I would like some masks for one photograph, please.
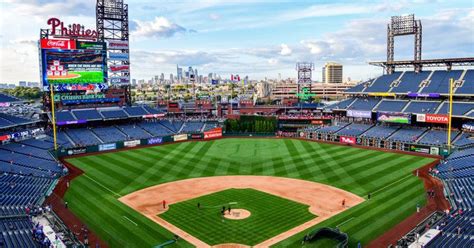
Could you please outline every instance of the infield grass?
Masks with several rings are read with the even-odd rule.
[[[189,178],[230,175],[259,175],[295,178],[328,184],[351,192],[363,197],[372,192],[372,199],[364,202],[319,224],[318,226],[339,227],[350,235],[350,247],[356,246],[359,241],[366,244],[415,212],[417,204],[424,205],[426,200],[422,181],[411,174],[413,170],[433,161],[433,159],[414,156],[298,140],[286,139],[237,139],[233,138],[202,142],[186,142],[69,159],[66,160],[86,172],[73,180],[65,197],[71,210],[112,247],[152,247],[173,238],[171,233],[117,200],[119,197],[149,186]],[[301,247],[301,238],[312,228],[276,245],[282,247]],[[190,246],[186,242],[180,241],[177,246]]]
[[[179,227],[185,231],[208,244],[213,245],[228,243],[232,243],[243,244],[253,246],[316,217],[308,211],[309,206],[253,189],[229,189],[182,202],[170,205],[169,210],[159,216],[174,225]],[[226,219],[220,214],[221,208],[230,206],[234,209],[246,209],[252,214],[247,218],[240,220],[232,220]],[[196,208],[198,202],[202,205],[201,209]],[[231,205],[228,203],[235,203]]]

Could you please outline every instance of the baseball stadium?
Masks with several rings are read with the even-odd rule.
[[[384,73],[345,90],[341,100],[322,102],[313,101],[311,73],[313,64],[297,62],[298,84],[293,98],[276,103],[260,104],[244,93],[229,93],[229,99],[212,94],[206,99],[181,100],[168,98],[146,104],[132,100],[129,53],[128,5],[121,0],[96,0],[97,32],[85,32],[84,26],[71,24],[67,36],[54,27],[41,30],[38,45],[42,88],[41,111],[27,117],[15,111],[17,107],[28,108],[27,100],[0,93],[0,247],[118,247],[122,248],[203,247],[233,248],[254,247],[398,247],[403,248],[474,247],[474,57],[421,60],[422,21],[410,15],[392,17],[387,26],[387,60],[369,63],[383,69]],[[411,35],[415,39],[413,60],[394,61],[394,37]],[[188,76],[194,94],[194,77]],[[74,33],[74,26],[82,30]]]

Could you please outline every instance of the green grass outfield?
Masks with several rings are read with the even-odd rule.
[[[103,83],[104,81],[104,73],[101,71],[71,71],[71,73],[80,75],[81,76],[77,78],[65,79],[48,79],[50,84],[51,83],[72,83],[70,84],[77,83]]]
[[[76,214],[93,230],[113,247],[151,247],[166,241],[172,237],[171,233],[117,200],[121,196],[149,186],[189,178],[223,175],[263,175],[296,178],[328,184],[351,192],[364,197],[371,191],[372,199],[319,224],[318,226],[338,226],[350,235],[350,245],[355,246],[360,240],[364,245],[383,233],[414,212],[417,204],[424,205],[426,200],[422,181],[411,174],[413,170],[433,161],[434,159],[393,153],[290,139],[246,139],[225,139],[202,142],[188,142],[68,159],[69,162],[85,171],[85,174],[73,180],[65,197],[71,210]],[[299,247],[303,232],[277,245],[283,247]],[[187,246],[186,242],[180,241],[178,246]]]
[[[169,210],[159,216],[174,225],[178,227],[206,243],[210,245],[214,245],[226,243],[232,243],[243,244],[253,246],[312,219],[317,217],[308,211],[309,206],[253,189],[229,189],[170,205]],[[229,220],[224,218],[220,213],[223,206],[225,207],[230,206],[234,209],[245,209],[251,212],[250,217],[240,220]],[[197,209],[197,203],[201,204],[201,209]],[[236,203],[231,205],[228,203]]]

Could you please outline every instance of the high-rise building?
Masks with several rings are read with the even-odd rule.
[[[343,81],[343,66],[340,64],[333,62],[327,62],[323,68],[322,69],[322,82],[325,83],[342,83]]]
[[[177,65],[177,79],[178,83],[182,83],[183,81],[183,69],[181,68]]]

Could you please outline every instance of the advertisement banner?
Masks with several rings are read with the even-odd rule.
[[[74,121],[60,121],[56,122],[56,125],[60,126],[65,125],[78,124],[82,124],[87,123],[87,120],[78,120]]]
[[[204,139],[218,138],[222,137],[222,128],[218,127],[220,128],[215,128],[208,131],[204,132]]]
[[[368,96],[381,96],[385,97],[389,96],[394,97],[395,95],[395,93],[381,92],[371,92],[373,93],[368,93]]]
[[[410,151],[416,152],[429,154],[430,152],[430,147],[425,146],[411,145],[410,147]]]
[[[129,65],[111,65],[110,67],[109,65],[109,70],[112,72],[128,72],[129,70]]]
[[[111,53],[110,51],[108,58],[110,60],[128,61],[129,61],[129,54],[127,53]]]
[[[112,40],[114,41],[108,41],[108,49],[111,50],[116,50],[127,49],[129,48],[129,44],[128,41],[116,40]]]
[[[184,141],[188,139],[188,135],[186,134],[178,134],[180,135],[175,135],[174,134],[173,139],[176,143],[176,141]]]
[[[365,118],[371,118],[372,116],[372,112],[370,111],[351,110],[350,110],[347,110],[346,115],[348,117]]]
[[[439,147],[431,147],[430,150],[430,154],[433,155],[439,155],[439,149],[440,151]]]
[[[410,97],[422,97],[435,98],[439,98],[440,96],[440,94],[438,93],[408,93],[407,96]]]
[[[109,85],[105,84],[54,84],[53,87],[55,92],[56,91],[94,91],[94,92],[98,91],[107,90]],[[44,85],[43,87],[43,91],[48,91],[50,90],[49,85]]]
[[[377,121],[382,122],[396,123],[403,124],[411,124],[411,114],[399,113],[377,112]]]
[[[152,138],[148,139],[147,143],[149,144],[147,145],[160,144],[163,142],[163,138],[159,137],[154,137],[156,138]]]
[[[470,131],[474,131],[474,123],[466,123],[462,125],[462,128],[465,130]]]
[[[103,151],[112,150],[116,149],[116,144],[114,143],[110,144],[102,144],[98,146],[99,151]]]
[[[163,114],[152,114],[144,115],[141,117],[145,119],[160,118],[165,116],[164,112]]]
[[[352,144],[356,144],[356,139],[355,137],[341,136],[340,137],[340,143]]]
[[[10,103],[8,102],[0,102],[0,107],[9,107],[10,105]]]
[[[106,50],[106,47],[104,42],[96,42],[80,41],[76,40],[76,49],[96,50]]]
[[[416,117],[416,121],[419,122],[426,122],[426,118],[425,114],[417,114]]]
[[[130,83],[130,79],[131,78],[123,76],[125,77],[109,77],[109,82],[112,84],[128,84]]]
[[[70,40],[50,39],[41,39],[40,44],[41,42],[41,48],[44,49],[76,49],[76,44],[74,40]]]
[[[203,138],[202,134],[192,134],[191,137],[191,139],[202,139]]]
[[[127,147],[135,147],[139,145],[140,145],[141,141],[140,143],[140,140],[133,140],[129,141],[124,141],[124,146]]]
[[[5,141],[10,139],[10,135],[4,135],[0,136],[0,141]]]
[[[67,152],[68,155],[75,155],[82,154],[86,153],[86,148],[76,148],[72,149],[68,149]]]
[[[425,117],[425,121],[428,123],[448,124],[449,120],[449,119],[448,115],[436,114],[426,114]]]

